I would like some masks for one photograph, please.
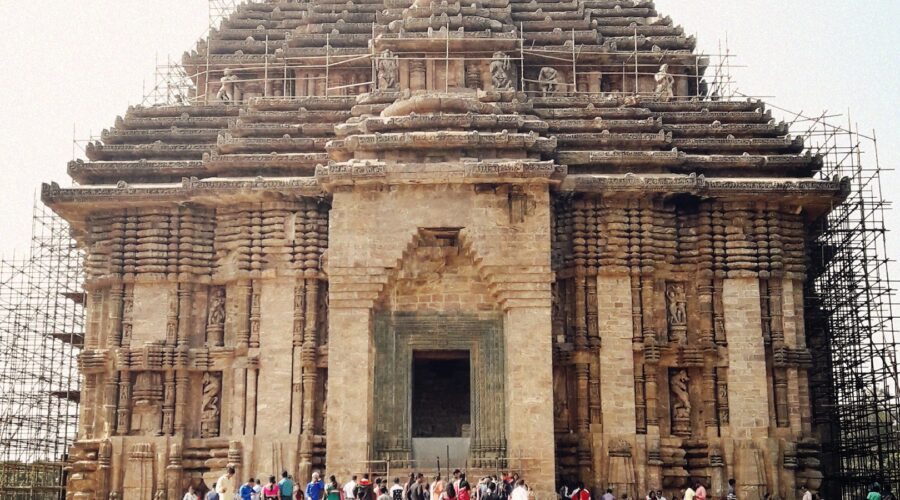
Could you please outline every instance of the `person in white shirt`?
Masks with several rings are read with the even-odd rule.
[[[199,498],[194,489],[193,485],[190,485],[182,500],[199,500]]]
[[[255,484],[253,488],[253,492],[251,495],[251,500],[260,500],[261,498],[261,494],[262,488],[260,479],[256,479]]]
[[[235,472],[235,467],[229,466],[226,471],[227,472],[217,480],[214,489],[218,493],[220,500],[225,500],[230,499],[233,495],[234,486],[233,483],[233,479]]]
[[[529,493],[525,483],[525,479],[519,479],[516,483],[511,496],[511,500],[529,500]]]
[[[353,475],[350,481],[343,486],[344,500],[351,500],[356,498],[356,489],[358,484],[357,481],[357,476]]]
[[[389,490],[389,495],[392,500],[402,500],[404,488],[400,483],[400,479],[399,478],[394,478],[393,483]]]

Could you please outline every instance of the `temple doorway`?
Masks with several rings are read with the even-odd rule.
[[[419,468],[439,463],[457,467],[463,467],[469,455],[471,416],[471,356],[469,350],[444,350],[440,351],[414,351],[412,358],[412,391],[411,405],[413,454]]]
[[[434,468],[439,456],[441,467],[480,466],[505,456],[505,374],[502,318],[495,313],[467,314],[430,314],[419,312],[392,312],[375,315],[375,418],[373,422],[373,460],[428,470]]]
[[[471,388],[470,377],[471,371],[469,351],[415,351],[413,355],[412,426],[413,438],[457,438],[468,437],[471,420]]]

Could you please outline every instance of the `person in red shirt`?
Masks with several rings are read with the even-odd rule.
[[[706,489],[702,483],[697,482],[695,488],[695,496],[696,500],[707,500],[707,493]]]
[[[457,500],[471,500],[470,485],[465,479],[463,475],[459,484],[459,489],[456,496]]]
[[[590,492],[586,489],[583,482],[579,481],[576,486],[576,487],[571,496],[571,500],[590,500],[591,498]]]

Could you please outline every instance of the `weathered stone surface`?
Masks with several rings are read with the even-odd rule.
[[[353,473],[433,467],[431,459],[415,464],[409,397],[415,351],[469,353],[471,377],[468,465],[472,471],[518,471],[543,499],[552,498],[559,482],[578,480],[634,497],[652,488],[671,498],[692,479],[707,482],[713,497],[724,497],[728,477],[736,479],[741,500],[771,494],[789,499],[800,482],[816,489],[821,476],[812,426],[803,313],[807,226],[847,194],[847,181],[812,179],[820,164],[759,101],[728,101],[708,97],[695,41],[646,0],[574,0],[570,2],[385,0],[292,2],[269,0],[245,3],[183,59],[199,90],[181,105],[130,108],[69,170],[80,186],[45,185],[41,197],[69,220],[84,248],[88,295],[85,347],[78,364],[85,377],[78,440],[71,452],[70,498],[177,498],[190,483],[204,490],[231,464],[241,479],[289,471],[302,484],[314,469],[346,479]],[[655,66],[636,75],[630,69],[636,49]],[[576,62],[562,60],[576,45]]]

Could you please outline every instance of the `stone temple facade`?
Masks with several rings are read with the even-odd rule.
[[[728,478],[735,478],[741,500],[794,496],[798,485],[821,483],[818,440],[812,428],[803,307],[808,223],[822,216],[847,193],[845,182],[813,179],[821,164],[756,100],[735,102],[711,97],[701,76],[708,62],[694,53],[695,42],[648,0],[314,0],[298,4],[282,0],[244,4],[183,60],[198,89],[188,104],[131,108],[68,170],[76,186],[44,185],[43,200],[68,220],[86,252],[87,330],[80,366],[85,379],[78,439],[71,452],[68,496],[79,499],[179,499],[189,483],[205,489],[231,463],[243,479],[287,470],[303,482],[314,469],[347,479],[352,472],[423,469],[463,465],[474,474],[514,469],[528,479],[540,499],[551,498],[559,479],[577,479],[636,498],[651,487],[672,494],[693,479],[710,483],[713,497],[723,497]]]

